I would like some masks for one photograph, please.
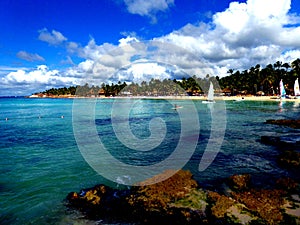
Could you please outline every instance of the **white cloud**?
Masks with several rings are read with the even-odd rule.
[[[67,45],[67,49],[69,53],[74,54],[82,58],[96,61],[97,60],[108,52],[117,47],[111,44],[107,43],[105,43],[101,45],[97,45],[95,40],[92,38],[88,43],[87,45],[83,47],[81,46],[77,43],[73,42],[69,42]]]
[[[58,45],[64,42],[65,41],[67,41],[67,38],[63,36],[60,32],[54,30],[53,29],[51,33],[45,28],[39,31],[39,40],[49,43],[51,45]]]
[[[129,36],[125,37],[127,38],[123,38],[119,40],[119,46],[124,46],[129,44],[133,42],[139,42],[139,40],[137,38]]]
[[[143,81],[148,81],[152,78],[157,79],[166,79],[171,78],[170,73],[168,72],[166,67],[157,63],[149,62],[144,62],[132,64],[127,68],[124,68],[121,70],[117,72],[117,79],[120,80],[127,80],[139,83]]]
[[[115,82],[122,80],[138,82],[142,79],[146,79],[154,77],[163,79],[166,78],[171,78],[179,74],[183,74],[182,70],[191,74],[203,73],[207,74],[207,66],[204,61],[200,61],[198,56],[192,54],[185,49],[172,44],[164,43],[154,41],[140,42],[137,38],[127,37],[120,40],[118,46],[114,46],[105,44],[98,46],[92,39],[85,47],[79,47],[79,45],[71,44],[75,47],[77,54],[82,56],[85,60],[84,60],[76,66],[74,66],[66,71],[66,74],[74,76],[83,80],[82,84],[86,82],[92,83],[109,82]],[[161,64],[169,65],[177,68],[178,72],[173,67],[172,71]],[[124,68],[127,68],[125,73]]]
[[[59,76],[59,71],[57,70],[48,70],[47,66],[43,65],[39,65],[35,70],[28,72],[24,70],[19,70],[15,72],[11,72],[5,77],[1,80],[8,84],[11,83],[40,83],[44,84],[51,83],[51,81],[58,78]]]
[[[299,25],[300,17],[294,14],[289,14],[289,10],[291,6],[291,0],[279,0],[275,1],[269,0],[264,1],[258,0],[249,0],[245,3],[231,2],[229,8],[221,12],[215,14],[211,23],[195,25],[188,24],[179,30],[173,32],[163,37],[157,39],[157,40],[174,44],[183,47],[197,55],[206,59],[214,65],[221,68],[226,65],[227,68],[242,69],[247,69],[252,66],[258,64],[265,64],[272,63],[287,51],[300,48],[300,29]],[[296,60],[300,55],[294,54]]]
[[[295,46],[299,47],[300,45],[300,27],[296,27],[298,28],[285,28],[282,32],[278,34],[277,38],[274,39],[280,44],[286,46],[294,47]]]
[[[236,33],[241,32],[242,29],[244,29],[249,21],[250,17],[247,11],[247,5],[244,3],[232,2],[227,10],[223,12],[217,13],[213,16],[214,22],[216,25],[218,29],[225,29],[229,31],[229,32]]]
[[[151,17],[154,23],[156,21],[155,14],[160,11],[166,11],[170,7],[174,5],[174,0],[124,0],[125,3],[127,7],[128,12],[129,12],[133,14],[137,14],[141,16],[144,16]]]
[[[296,50],[290,50],[285,52],[278,57],[276,61],[287,62],[291,62],[298,58],[300,58],[300,49]]]
[[[265,1],[257,0],[248,0],[247,3],[247,10],[249,13],[249,15],[253,15],[256,19],[256,20],[263,21],[269,21],[273,19],[274,19],[283,24],[287,22],[286,17],[287,14],[291,7],[291,1],[289,0],[280,0],[275,2],[272,0],[263,0]]]
[[[0,91],[0,95],[15,95],[13,94],[29,95],[35,92],[44,90],[49,86],[53,87],[57,87],[68,86],[78,83],[78,81],[76,78],[67,76],[61,73],[57,70],[51,70],[45,65],[39,65],[36,69],[29,71],[23,70],[25,69],[20,69],[16,71],[9,72],[6,76],[0,78],[0,83],[4,88]]]
[[[45,59],[41,56],[36,53],[29,53],[25,51],[20,51],[17,53],[17,57],[24,60],[32,62],[35,61],[45,61]]]

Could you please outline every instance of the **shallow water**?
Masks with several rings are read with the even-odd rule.
[[[116,184],[97,174],[84,159],[79,149],[74,136],[74,103],[72,99],[39,99],[17,98],[0,98],[0,192],[1,224],[70,224],[77,220],[73,215],[69,215],[64,205],[64,199],[69,192],[92,186],[99,183],[104,183],[116,187]],[[179,110],[187,109],[192,104],[196,108],[200,125],[199,133],[186,129],[189,136],[184,138],[184,144],[198,140],[196,149],[191,158],[184,168],[192,171],[200,186],[207,188],[217,188],[221,180],[231,175],[239,173],[251,173],[258,185],[269,185],[268,181],[281,176],[292,176],[299,181],[299,177],[279,167],[276,163],[276,157],[279,153],[274,146],[262,145],[259,140],[262,135],[275,135],[300,134],[297,130],[263,123],[268,119],[299,118],[300,114],[300,107],[291,102],[282,103],[274,102],[226,101],[226,111],[221,112],[226,114],[226,129],[225,136],[218,154],[212,164],[203,172],[198,171],[199,163],[210,137],[212,124],[211,108],[200,101],[176,101],[170,102],[162,100],[142,100],[137,102],[129,115],[129,122],[132,133],[139,139],[147,139],[155,131],[164,132],[159,121],[153,125],[153,131],[149,127],[149,122],[158,116],[165,124],[166,134],[160,144],[156,147],[148,151],[132,150],[115,136],[111,115],[113,104],[119,104],[116,112],[121,114],[122,107],[131,101],[116,102],[112,99],[100,99],[95,102],[89,99],[81,99],[82,103],[88,106],[92,104],[94,115],[92,123],[103,143],[112,156],[126,164],[138,166],[146,166],[153,165],[168,158],[172,153],[178,143],[181,129]],[[184,107],[176,111],[172,109],[174,103]],[[178,162],[185,157],[185,152],[181,151],[178,157]],[[114,122],[122,124],[127,122],[118,117]],[[90,122],[84,118],[81,123]],[[83,108],[83,112],[88,112],[87,108]],[[111,170],[108,165],[107,173]],[[83,223],[88,221],[79,220]]]

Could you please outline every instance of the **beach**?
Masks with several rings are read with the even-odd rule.
[[[203,101],[207,99],[207,97],[205,96],[151,96],[122,96],[120,95],[108,97],[102,96],[90,96],[86,97],[73,95],[60,95],[48,96],[44,95],[44,96],[31,95],[26,98],[59,98],[57,99],[64,98],[70,98],[68,99],[80,98],[84,99],[85,98],[89,98],[110,99],[118,98],[127,99],[163,99],[184,100],[198,100]],[[300,97],[296,98],[292,96],[288,98],[281,98],[277,96],[260,96],[248,95],[244,96],[214,96],[215,101],[273,101],[296,102],[300,102]]]

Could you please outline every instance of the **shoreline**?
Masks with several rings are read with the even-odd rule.
[[[198,100],[202,101],[206,100],[206,96],[118,96],[110,97],[98,96],[100,97],[93,96],[89,97],[77,96],[68,95],[60,96],[40,96],[32,95],[30,96],[26,96],[26,98],[52,98],[56,99],[60,98],[83,99],[87,98],[108,99],[112,98],[113,99],[160,99],[181,100]],[[294,96],[290,98],[282,98],[282,99],[276,96],[215,96],[214,100],[219,101],[272,101],[281,102],[279,101],[288,102],[300,102],[300,97],[296,98],[294,98]]]

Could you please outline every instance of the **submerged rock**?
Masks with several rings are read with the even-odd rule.
[[[300,153],[293,150],[289,150],[285,151],[278,156],[278,164],[284,167],[291,168],[299,168],[300,166]]]
[[[299,189],[299,184],[294,180],[289,177],[281,177],[283,178],[279,178],[276,182],[277,187],[280,189],[285,190],[291,193],[297,192]]]
[[[300,120],[285,119],[273,120],[275,119],[271,119],[266,121],[267,124],[272,124],[286,126],[296,129],[300,129]]]
[[[300,145],[300,136],[298,135],[285,135],[283,136],[261,136],[261,142],[268,145],[272,145],[274,146],[281,147],[298,148]]]
[[[281,141],[279,136],[261,136],[261,142],[265,144],[273,145],[277,145],[280,144],[280,140]]]

